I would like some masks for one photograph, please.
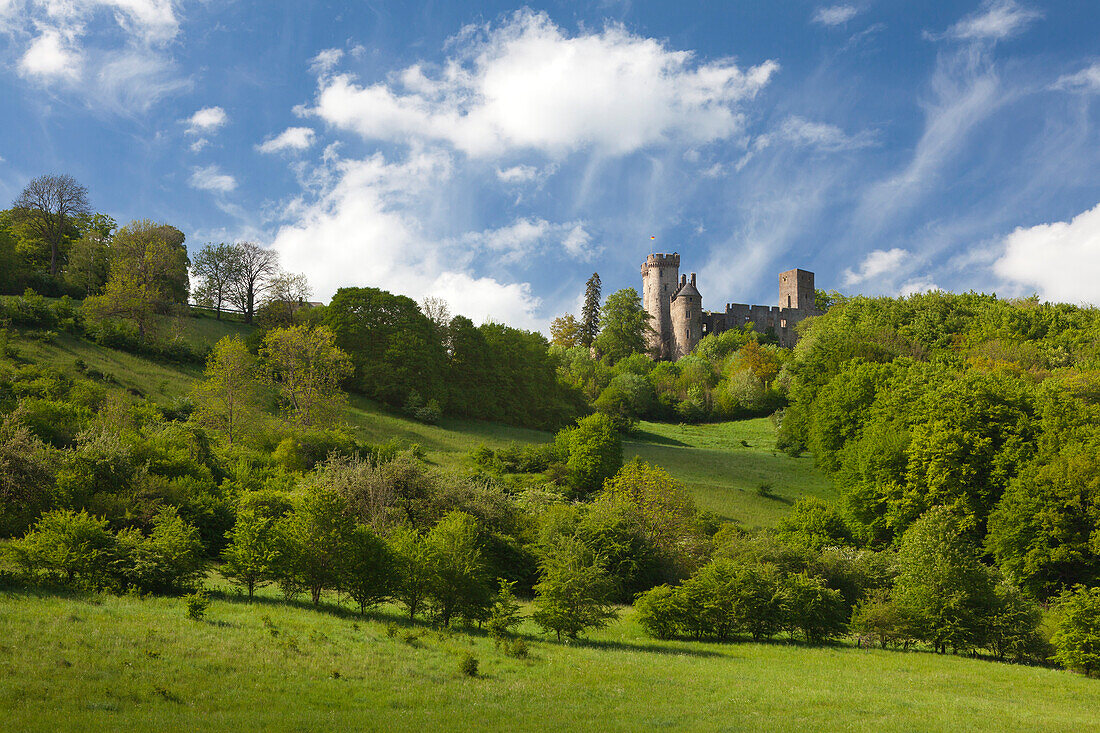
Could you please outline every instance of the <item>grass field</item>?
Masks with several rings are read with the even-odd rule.
[[[286,603],[269,593],[251,605],[229,592],[213,601],[203,622],[190,621],[180,599],[100,596],[66,597],[21,592],[0,594],[0,705],[7,730],[533,730],[671,730],[1079,731],[1100,729],[1100,682],[1066,672],[924,653],[861,650],[848,646],[809,648],[784,644],[657,642],[642,636],[628,608],[612,626],[577,644],[558,644],[527,622],[519,631],[530,640],[528,659],[507,657],[486,638],[475,633],[443,633],[405,622],[394,610],[362,618],[341,607],[312,608]],[[479,675],[473,678],[461,675],[458,662],[468,653],[479,659]]]
[[[828,498],[834,495],[830,480],[814,469],[811,457],[794,459],[776,451],[773,425],[767,418],[716,424],[688,425],[641,423],[638,432],[624,442],[624,458],[638,457],[664,468],[690,488],[700,508],[713,511],[725,518],[753,526],[770,526],[783,516],[798,497],[805,494]],[[367,399],[353,396],[347,415],[351,428],[360,439],[378,444],[395,438],[403,442],[420,444],[431,462],[451,468],[463,465],[470,450],[482,443],[498,449],[510,443],[543,443],[554,439],[551,433],[477,421],[445,419],[435,426],[422,424],[382,410]],[[201,368],[157,362],[61,333],[50,343],[24,338],[11,339],[23,361],[57,368],[75,375],[75,361],[80,358],[90,368],[111,376],[118,387],[138,393],[165,404],[189,394],[194,380],[201,376]],[[184,318],[183,329],[195,343],[213,343],[226,334],[247,333],[244,324],[207,318]],[[772,487],[764,496],[757,493],[761,483]]]

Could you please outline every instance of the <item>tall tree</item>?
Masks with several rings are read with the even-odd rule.
[[[625,288],[610,295],[600,311],[599,320],[600,332],[595,342],[598,351],[610,357],[613,363],[636,353],[644,353],[646,349],[646,335],[651,329],[649,325],[650,314],[642,307],[641,299],[634,288]]]
[[[582,344],[582,326],[572,314],[566,313],[551,322],[550,329],[552,343],[567,348],[572,348]]]
[[[99,294],[109,278],[112,251],[110,247],[117,225],[111,217],[101,214],[96,214],[89,217],[82,217],[80,239],[73,243],[64,272],[64,277],[67,285],[80,291],[86,296]]]
[[[255,314],[256,304],[272,286],[274,279],[279,272],[278,255],[275,250],[265,249],[254,243],[246,242],[237,245],[239,252],[237,276],[232,283],[232,300],[240,311],[244,313],[246,322],[251,323]]]
[[[50,276],[57,277],[61,266],[61,249],[74,217],[90,214],[87,189],[68,174],[58,175],[45,175],[34,178],[28,183],[14,203],[14,207],[21,222],[50,248]]]
[[[192,267],[193,273],[201,278],[201,283],[194,293],[194,299],[197,304],[213,308],[216,314],[216,318],[220,320],[223,307],[231,300],[234,284],[240,280],[240,248],[236,245],[224,243],[215,244],[209,243],[204,245],[194,260]]]
[[[602,294],[602,284],[598,273],[594,273],[586,283],[580,330],[580,341],[583,346],[590,347],[599,333],[600,305]]]
[[[260,353],[268,370],[268,378],[277,391],[280,402],[287,419],[300,427],[324,426],[334,422],[347,397],[340,387],[341,381],[352,372],[351,359],[336,345],[334,333],[326,327],[293,326],[273,330],[266,335],[260,349]]]
[[[101,295],[85,300],[85,313],[92,323],[118,319],[133,325],[141,338],[153,337],[161,324],[161,316],[173,313],[175,303],[185,302],[188,289],[188,264],[185,250],[175,228],[146,221],[135,221],[119,230],[113,240],[109,279]]]
[[[205,380],[195,385],[194,394],[197,405],[194,417],[201,423],[225,434],[230,443],[239,440],[245,428],[254,421],[259,412],[259,399],[258,390],[260,374],[257,362],[240,336],[226,336],[215,345],[206,365]]]

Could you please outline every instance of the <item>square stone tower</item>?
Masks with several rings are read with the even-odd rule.
[[[814,273],[797,269],[793,269],[779,274],[779,308],[784,309],[815,311],[816,307],[814,280]]]

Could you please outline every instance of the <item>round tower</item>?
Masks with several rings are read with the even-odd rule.
[[[656,358],[673,358],[673,333],[670,307],[672,297],[677,288],[678,272],[680,257],[678,253],[666,254],[655,253],[649,255],[641,268],[643,306],[650,315],[650,326],[652,330],[647,337],[650,350]]]
[[[672,359],[677,359],[690,353],[702,339],[702,318],[701,295],[696,286],[696,274],[692,273],[689,281],[685,275],[671,301],[670,313],[673,331]]]

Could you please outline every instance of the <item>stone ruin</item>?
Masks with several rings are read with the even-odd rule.
[[[779,274],[779,306],[768,306],[727,303],[724,311],[704,311],[695,273],[679,276],[680,254],[649,254],[641,269],[643,306],[651,316],[650,351],[656,358],[675,360],[691,352],[704,336],[742,327],[751,322],[758,333],[774,332],[781,346],[792,347],[797,340],[795,325],[803,319],[821,314],[815,303],[814,273],[798,269],[789,270]]]

